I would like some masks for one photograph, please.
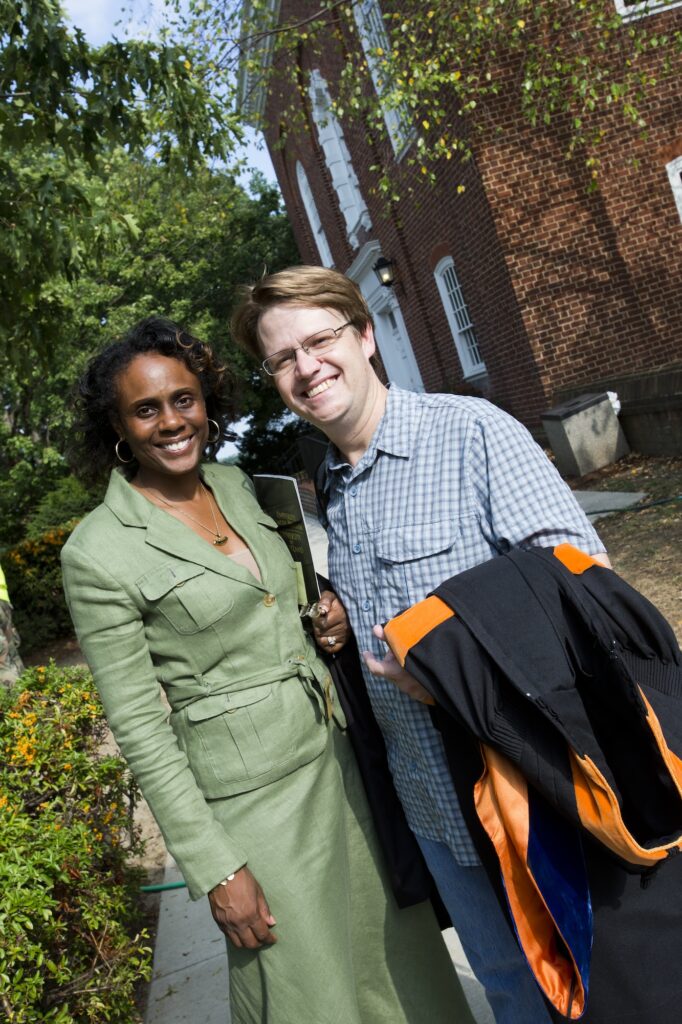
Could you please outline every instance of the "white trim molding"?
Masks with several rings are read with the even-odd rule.
[[[383,99],[386,93],[386,86],[382,76],[380,53],[389,51],[391,45],[378,0],[358,0],[353,5],[353,12],[360,40],[377,95],[381,103],[384,120],[396,160],[400,160],[417,134],[406,106],[386,106]]]
[[[381,243],[374,239],[363,245],[352,264],[345,272],[347,277],[356,282],[366,300],[374,321],[374,331],[375,339],[388,379],[403,388],[419,392],[425,391],[423,381],[395,290],[381,285],[373,269],[373,265],[381,254]]]
[[[347,238],[352,247],[356,249],[360,247],[362,230],[369,231],[372,225],[370,215],[361,192],[359,184],[344,137],[343,130],[339,121],[332,110],[331,98],[327,84],[318,69],[311,71],[310,82],[310,91],[313,119],[317,129],[318,138],[346,226]]]
[[[279,22],[281,0],[266,0],[258,6],[250,0],[245,0],[242,10],[241,31],[242,37],[256,34],[260,31],[266,34],[257,41],[244,47],[244,51],[237,70],[237,108],[243,120],[252,127],[260,128],[265,110],[268,88],[268,72],[272,63],[275,37],[272,31]],[[247,62],[256,61],[258,69],[245,67]]]
[[[682,154],[671,161],[666,165],[666,169],[679,215],[682,222]]]
[[[302,201],[314,239],[322,265],[329,267],[334,267],[334,259],[319,215],[307,174],[301,162],[296,161],[296,172],[297,182]]]
[[[616,10],[621,16],[624,22],[628,22],[673,8],[678,7],[682,5],[682,0],[629,0],[614,0]]]

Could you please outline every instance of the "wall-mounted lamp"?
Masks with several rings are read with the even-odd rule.
[[[393,261],[381,255],[372,268],[376,275],[381,285],[385,287],[391,287],[395,284],[394,269],[394,265]]]

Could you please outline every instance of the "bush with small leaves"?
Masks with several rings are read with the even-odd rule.
[[[3,894],[0,911],[0,1015],[13,1024],[133,1024],[141,1019],[135,1008],[135,989],[151,975],[151,953],[146,932],[140,928],[139,870],[130,867],[130,858],[141,851],[141,841],[132,821],[137,790],[121,757],[101,752],[106,727],[91,676],[82,668],[59,669],[53,663],[26,671],[13,689],[0,694],[0,890]]]
[[[76,523],[75,521],[46,531],[38,537],[24,540],[10,548],[1,556],[13,609],[13,621],[21,636],[21,655],[40,650],[50,642],[73,635],[73,627],[63,594],[60,560],[60,551]]]

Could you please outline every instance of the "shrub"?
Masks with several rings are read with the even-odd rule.
[[[75,523],[45,531],[39,538],[21,541],[1,556],[13,609],[13,621],[21,636],[20,654],[27,654],[34,650],[38,650],[50,642],[73,634],[73,628],[63,593],[59,554]]]
[[[98,505],[102,497],[100,493],[89,490],[72,475],[61,480],[54,489],[43,496],[26,520],[26,538],[36,540],[50,530],[64,526],[82,518],[90,511]]]
[[[0,697],[0,892],[0,1014],[13,1024],[129,1024],[140,1019],[135,1010],[135,986],[150,975],[150,952],[145,931],[137,932],[140,874],[129,866],[127,858],[140,852],[141,843],[131,821],[136,790],[122,758],[99,753],[106,728],[90,675],[82,668],[59,669],[53,664],[25,671],[15,687]]]

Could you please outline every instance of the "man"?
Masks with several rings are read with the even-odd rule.
[[[19,644],[19,635],[12,621],[12,607],[10,603],[6,581],[1,565],[0,568],[0,685],[11,686],[23,671],[24,667],[18,652]]]
[[[411,826],[474,972],[484,986],[498,1024],[542,1024],[551,1020],[478,856],[461,811],[439,733],[431,720],[426,691],[402,672],[385,652],[380,624],[419,601],[443,580],[516,546],[570,543],[606,562],[601,543],[568,489],[532,438],[518,422],[485,401],[449,395],[418,394],[384,386],[371,365],[375,347],[371,314],[356,284],[333,270],[302,266],[268,276],[246,291],[232,321],[236,342],[262,361],[288,408],[323,431],[331,442],[326,458],[324,483],[331,583],[345,605],[360,649],[366,651],[364,674],[374,714],[383,732],[394,782]]]

